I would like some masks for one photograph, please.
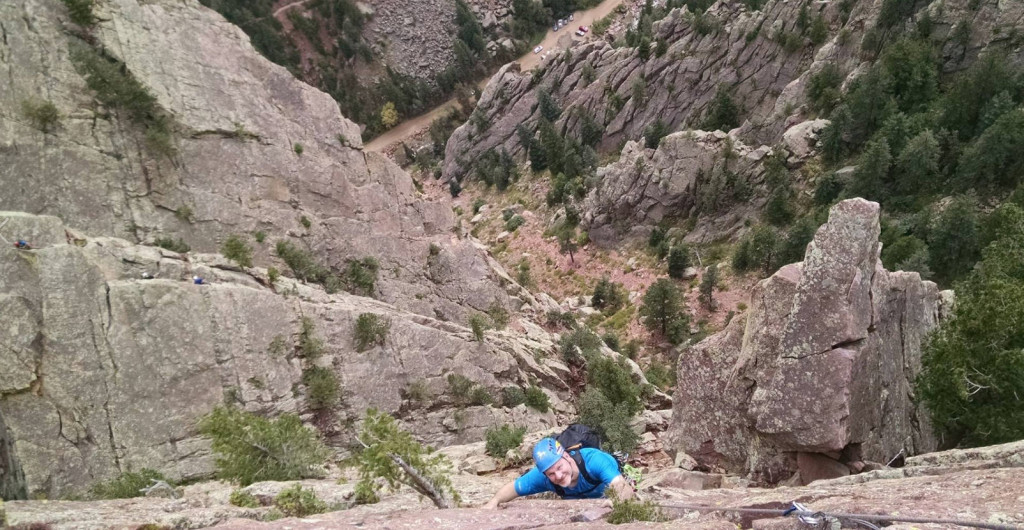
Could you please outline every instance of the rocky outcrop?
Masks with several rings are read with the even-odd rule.
[[[246,34],[197,2],[118,0],[96,3],[97,25],[90,32],[94,47],[80,41],[62,3],[17,0],[0,4],[3,38],[0,44],[0,100],[0,209],[53,215],[87,234],[151,243],[158,237],[183,238],[194,250],[212,252],[231,234],[266,233],[266,242],[255,245],[255,264],[286,269],[273,255],[274,243],[285,238],[310,251],[325,264],[342,269],[348,259],[377,258],[382,269],[375,297],[419,314],[465,322],[471,309],[486,310],[494,301],[511,308],[520,303],[509,299],[483,254],[466,240],[453,237],[454,217],[447,205],[420,200],[410,177],[382,155],[362,152],[359,128],[340,114],[336,102],[255,53]],[[82,48],[99,50],[116,60],[155,98],[154,110],[170,118],[177,153],[168,158],[147,148],[142,131],[121,110],[100,105],[70,56]],[[460,271],[443,282],[429,281],[426,263],[431,243],[440,246]],[[48,134],[41,132],[23,110],[24,101],[50,101],[60,116]]]
[[[885,271],[879,259],[879,205],[860,199],[850,199],[833,206],[828,223],[819,229],[802,262],[785,266],[753,289],[748,312],[732,321],[727,328],[680,355],[679,376],[670,431],[676,447],[707,467],[748,474],[758,481],[776,482],[801,469],[801,475],[819,474],[830,467],[823,457],[846,464],[869,461],[887,463],[896,457],[931,452],[937,445],[926,414],[914,401],[913,381],[919,371],[922,339],[948,311],[953,293],[939,291],[933,282],[922,281],[917,273]]]
[[[0,354],[4,368],[0,382],[0,423],[9,429],[3,455],[16,457],[14,468],[4,467],[3,481],[16,484],[23,469],[29,491],[55,497],[123,471],[154,467],[177,480],[208,476],[213,468],[208,441],[197,436],[196,420],[221,402],[237,402],[250,411],[271,414],[286,412],[308,414],[301,371],[311,363],[331,369],[340,382],[345,398],[327,425],[357,418],[370,406],[398,416],[423,441],[440,445],[479,440],[490,426],[512,422],[536,430],[556,425],[556,413],[569,414],[568,368],[545,354],[553,349],[553,338],[538,328],[530,334],[491,332],[479,343],[468,328],[408,312],[369,298],[340,294],[336,295],[284,278],[269,288],[264,269],[241,270],[218,255],[181,254],[111,238],[88,238],[66,230],[55,217],[0,214],[6,229],[26,236],[37,249],[0,248],[0,307],[4,316]],[[462,408],[448,392],[447,375],[462,374],[497,395],[502,387],[539,382],[548,392],[555,412],[541,414],[531,409],[482,406]],[[373,313],[391,322],[384,344],[359,352],[354,345],[355,320],[363,313]],[[311,320],[325,353],[315,360],[302,358],[299,340],[303,317]],[[348,434],[331,427],[324,432],[335,445],[344,443]],[[192,276],[203,277],[204,285],[193,284]]]
[[[699,127],[719,87],[726,89],[740,110],[741,124],[736,133],[748,146],[775,145],[786,128],[809,117],[804,95],[810,76],[830,64],[854,76],[864,71],[861,44],[866,31],[874,27],[882,2],[854,2],[847,17],[842,2],[794,2],[766,1],[759,11],[748,11],[742,2],[717,1],[699,18],[684,8],[676,9],[653,25],[653,36],[667,42],[667,51],[659,57],[652,50],[649,59],[643,60],[638,49],[611,45],[604,41],[592,41],[553,55],[534,71],[521,73],[511,64],[492,77],[477,106],[489,126],[483,131],[470,122],[457,129],[447,144],[443,171],[444,179],[464,177],[471,168],[470,162],[491,148],[504,149],[516,155],[523,151],[515,128],[521,123],[534,130],[539,117],[537,90],[544,86],[565,111],[555,124],[558,131],[578,136],[581,128],[580,113],[588,113],[604,127],[603,149],[613,150],[626,141],[640,139],[645,128],[660,119],[674,131]],[[1016,2],[984,2],[972,9],[970,0],[939,0],[927,7],[934,29],[931,36],[943,49],[944,70],[951,72],[968,67],[988,46],[1001,47],[1012,38],[1006,28],[1024,25],[1024,9]],[[820,15],[828,28],[828,38],[817,47],[797,27],[800,11],[805,5],[811,18]],[[954,27],[967,23],[971,29],[967,42],[954,38]],[[1018,46],[1013,52],[1015,61],[1021,61],[1024,50]],[[787,40],[798,45],[788,51],[783,43]],[[591,82],[583,71],[593,69]]]
[[[264,482],[244,487],[264,505],[256,508],[241,508],[228,505],[232,484],[213,482],[184,486],[181,499],[143,498],[88,502],[50,501],[20,501],[8,503],[11,523],[50,523],[55,530],[79,530],[107,528],[135,528],[145,523],[195,529],[212,525],[224,529],[280,529],[389,528],[422,527],[425,520],[440,528],[567,528],[586,527],[612,528],[604,519],[609,511],[602,500],[566,501],[528,498],[515,500],[499,510],[477,509],[501,486],[516,476],[524,467],[478,476],[474,472],[452,473],[452,485],[463,496],[465,509],[436,510],[407,488],[383,496],[379,504],[351,506],[355,480],[305,480],[301,485],[338,509],[327,513],[270,522],[258,522],[272,509],[268,506],[275,494],[296,483]],[[672,506],[715,506],[719,508],[785,509],[795,500],[814,510],[844,513],[890,514],[906,517],[971,520],[981,523],[1015,525],[1024,524],[1024,469],[1018,465],[979,466],[985,454],[1021,455],[1021,447],[997,446],[956,454],[954,464],[941,469],[931,466],[931,474],[878,477],[889,479],[853,482],[849,479],[870,477],[871,473],[816,483],[809,487],[748,488],[736,477],[674,470],[646,471],[638,487],[644,499],[661,504],[669,522],[617,525],[613,528],[681,528],[689,529],[766,528],[791,529],[806,527],[792,518],[729,512],[696,512]]]

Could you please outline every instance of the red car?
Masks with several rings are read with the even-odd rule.
[[[589,29],[587,26],[583,26],[581,25],[578,29],[578,31],[585,33],[589,31]]]

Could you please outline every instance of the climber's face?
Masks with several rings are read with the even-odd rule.
[[[570,486],[576,473],[576,468],[575,464],[567,454],[563,454],[559,461],[554,464],[545,472],[545,476],[554,484],[564,488]]]

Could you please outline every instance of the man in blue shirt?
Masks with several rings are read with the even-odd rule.
[[[491,500],[482,507],[493,509],[518,497],[551,491],[569,499],[598,498],[603,496],[608,488],[614,490],[618,499],[630,499],[633,494],[633,489],[621,474],[617,462],[613,456],[598,449],[584,448],[567,452],[554,438],[544,438],[534,446],[533,457],[536,466],[522,476],[500,488]]]

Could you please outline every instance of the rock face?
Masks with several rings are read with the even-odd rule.
[[[802,474],[818,476],[830,467],[820,456],[845,463],[867,461],[886,463],[898,455],[913,455],[935,450],[936,444],[926,414],[913,403],[913,380],[919,371],[922,339],[948,311],[951,295],[913,273],[885,271],[879,259],[879,205],[858,198],[834,205],[828,222],[819,229],[802,262],[785,266],[753,289],[748,313],[733,320],[727,328],[680,355],[679,378],[670,430],[674,445],[708,467],[749,474],[758,481],[777,482],[800,468]]]
[[[605,127],[601,146],[608,150],[630,140],[640,140],[645,128],[661,119],[672,131],[699,127],[719,87],[727,89],[740,110],[738,135],[748,146],[775,145],[788,127],[808,117],[804,95],[810,76],[832,63],[845,75],[862,71],[861,43],[866,31],[875,25],[882,2],[856,2],[844,18],[841,2],[767,2],[757,11],[748,11],[741,2],[716,2],[698,19],[685,8],[676,9],[652,26],[654,38],[668,42],[667,53],[644,60],[637,48],[615,47],[604,41],[592,41],[553,56],[532,73],[522,73],[512,64],[492,77],[477,106],[489,125],[483,132],[470,122],[456,130],[447,144],[443,172],[444,179],[461,178],[471,169],[468,163],[494,147],[517,155],[523,151],[516,129],[520,123],[535,131],[538,119],[537,90],[544,86],[565,111],[554,123],[557,131],[579,137],[581,125],[580,113],[588,113]],[[1019,26],[1024,18],[1024,9],[1019,2],[988,2],[971,10],[970,0],[948,0],[927,6],[935,29],[931,36],[943,49],[944,69],[951,72],[968,67],[990,44],[998,47],[1008,37],[1005,28]],[[821,15],[829,30],[829,37],[817,48],[798,29],[799,11],[805,5],[811,17]],[[953,38],[953,30],[961,21],[970,25],[972,34],[966,44]],[[800,46],[789,52],[782,43],[785,34],[793,34]],[[1011,60],[1020,61],[1024,50],[1017,47]],[[593,69],[591,82],[583,71]],[[634,88],[639,79],[644,90]]]
[[[326,265],[342,269],[348,259],[377,258],[382,270],[375,296],[406,310],[466,322],[468,309],[485,310],[494,302],[514,307],[521,303],[508,298],[483,254],[467,241],[453,237],[454,217],[447,205],[420,201],[409,176],[380,154],[362,152],[359,128],[340,114],[336,102],[257,54],[243,32],[197,2],[118,0],[96,3],[98,24],[90,31],[98,48],[116,60],[155,97],[155,108],[170,118],[177,153],[169,158],[147,149],[142,132],[121,110],[100,106],[70,56],[87,45],[72,35],[76,31],[62,3],[16,0],[0,4],[5,39],[0,40],[0,69],[10,73],[0,81],[0,178],[5,190],[0,196],[0,209],[53,215],[88,234],[120,237],[134,242],[151,242],[160,237],[182,238],[197,251],[216,251],[230,234],[266,233],[266,243],[256,244],[255,263],[285,268],[273,255],[274,243],[284,238],[309,251]],[[60,118],[49,134],[42,133],[22,111],[24,101],[41,100],[52,102]],[[458,265],[459,273],[436,283],[429,280],[425,264],[431,243],[442,246],[447,260]]]
[[[372,299],[344,294],[332,295],[286,278],[269,288],[262,268],[243,272],[218,255],[182,255],[113,238],[88,238],[67,232],[56,217],[0,214],[0,222],[31,240],[38,250],[0,249],[0,307],[4,316],[0,354],[4,367],[0,388],[0,452],[5,490],[27,483],[28,490],[53,498],[123,471],[154,467],[177,480],[209,476],[213,464],[208,441],[197,436],[196,419],[224,401],[235,401],[251,411],[272,414],[284,412],[308,414],[301,372],[314,364],[330,369],[340,382],[346,400],[331,416],[341,423],[372,406],[397,416],[426,443],[439,444],[480,440],[488,427],[511,422],[536,430],[556,425],[556,414],[478,405],[459,410],[445,380],[449,374],[462,374],[497,395],[502,387],[537,381],[547,389],[555,412],[568,413],[569,385],[561,378],[569,371],[557,361],[535,354],[553,349],[553,338],[542,332],[530,336],[490,331],[484,342],[477,342],[468,328],[404,311]],[[384,344],[359,352],[354,345],[355,320],[363,313],[373,313],[391,322]],[[302,318],[310,318],[326,352],[315,360],[303,359],[299,344]],[[343,443],[348,433],[327,429],[328,441]],[[194,285],[193,275],[204,277],[206,285]],[[415,384],[419,395],[410,396]]]
[[[623,237],[644,236],[667,216],[686,217],[693,213],[701,213],[693,230],[687,234],[687,241],[702,241],[731,234],[744,226],[744,221],[756,218],[765,200],[763,159],[771,150],[766,147],[751,149],[722,132],[687,131],[674,133],[664,138],[657,149],[645,149],[641,143],[627,141],[618,160],[597,170],[597,178],[602,183],[587,195],[582,205],[583,219],[591,239],[600,244],[613,244]],[[738,203],[727,197],[740,186],[750,191],[744,202]],[[730,176],[743,182],[727,182]]]

